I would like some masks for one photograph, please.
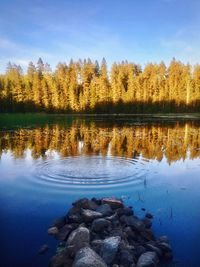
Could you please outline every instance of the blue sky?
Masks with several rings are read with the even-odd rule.
[[[68,61],[71,59],[88,58],[101,60],[104,56],[109,64],[115,61],[120,61],[126,59],[143,65],[149,62],[159,62],[163,59],[167,64],[174,57],[184,62],[189,62],[193,64],[200,62],[200,0],[109,0],[60,0],[55,1],[35,0],[30,1],[26,0],[0,0],[0,71],[4,72],[7,62],[9,61],[19,64],[25,68],[29,61],[36,62],[39,57],[48,62],[54,68],[58,62]]]

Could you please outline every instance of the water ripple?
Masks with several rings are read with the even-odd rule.
[[[47,186],[59,187],[66,188],[83,188],[90,187],[88,188],[110,187],[121,186],[143,182],[146,176],[148,171],[147,167],[148,163],[148,160],[140,158],[136,159],[109,156],[105,157],[99,156],[82,156],[78,157],[69,157],[62,159],[47,160],[37,163],[31,176],[32,182]]]

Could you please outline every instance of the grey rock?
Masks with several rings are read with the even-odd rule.
[[[145,228],[145,226],[143,222],[137,218],[136,217],[123,215],[123,216],[120,217],[120,221],[124,224],[131,227],[132,229],[137,231],[140,232],[144,230]]]
[[[84,209],[82,211],[82,217],[85,222],[90,222],[94,220],[95,219],[97,219],[102,217],[104,216],[100,213],[92,210]]]
[[[134,214],[134,213],[132,209],[133,208],[126,207],[122,207],[124,208],[120,208],[116,210],[116,211],[119,217],[120,216],[124,215],[131,216]]]
[[[108,204],[103,204],[99,206],[98,206],[96,210],[96,211],[101,213],[103,216],[108,216],[112,215],[113,212],[111,208]]]
[[[73,262],[73,260],[67,257],[66,256],[64,253],[59,253],[61,254],[57,254],[51,258],[50,262],[49,267],[71,267]]]
[[[110,216],[105,217],[105,219],[106,219],[112,222],[118,222],[119,217],[118,217],[117,213],[115,213]]]
[[[169,240],[167,236],[165,234],[164,236],[160,236],[158,240],[158,241],[166,243],[169,243]]]
[[[163,242],[159,242],[159,244],[158,242],[156,246],[162,250],[162,251],[167,252],[171,252],[172,250],[171,246],[167,243]]]
[[[99,240],[93,240],[91,243],[92,248],[95,252],[99,254],[103,243],[103,240],[97,239]]]
[[[135,233],[131,228],[132,227],[128,226],[124,228],[124,232],[126,233],[128,239],[132,239],[132,240],[136,238],[136,234]]]
[[[143,237],[143,239],[150,241],[155,240],[155,238],[151,229],[147,229],[147,228],[139,234],[141,235],[139,236]]]
[[[158,257],[162,257],[162,253],[163,254],[161,249],[160,249],[154,245],[152,244],[146,244],[146,247],[148,251],[152,251],[156,252],[156,253]]]
[[[87,247],[80,249],[76,254],[75,259],[73,265],[73,267],[107,267],[107,265],[103,260],[95,251],[88,247]]]
[[[106,228],[107,228],[111,225],[110,221],[107,220],[103,218],[98,218],[100,219],[95,219],[92,223],[91,229],[93,230],[91,231],[99,232]]]
[[[134,264],[134,259],[133,255],[130,251],[123,249],[125,250],[121,250],[119,256],[121,266],[122,265],[125,267],[129,267],[133,262]]]
[[[64,215],[63,217],[57,218],[54,222],[52,226],[53,227],[57,227],[59,229],[63,227],[66,223],[66,218]]]
[[[67,214],[67,219],[68,217],[69,222],[76,223],[82,223],[83,221],[82,217],[81,216],[81,208],[77,207],[74,207],[70,208],[70,209]]]
[[[79,208],[81,209],[85,209],[96,210],[98,206],[97,205],[95,202],[96,201],[89,200],[91,199],[84,198],[82,199],[81,199],[77,201],[74,203],[73,204],[74,206]]]
[[[54,226],[55,227],[50,227],[47,232],[48,232],[49,235],[54,235],[58,234],[58,228]]]
[[[100,255],[104,260],[107,264],[111,264],[115,258],[118,251],[118,248],[121,240],[122,239],[118,236],[114,237],[111,237],[104,239],[100,252]]]
[[[113,209],[121,208],[123,207],[123,203],[122,200],[115,198],[103,198],[102,201],[103,204],[106,204],[111,205],[109,206]]]
[[[66,245],[69,248],[67,249],[71,249],[72,254],[73,254],[79,249],[86,246],[90,241],[90,233],[88,229],[84,227],[80,227],[75,230],[71,232],[67,240]]]
[[[61,241],[67,240],[66,239],[70,233],[74,228],[72,225],[68,224],[65,225],[61,228],[59,230],[57,234],[55,235],[56,239],[60,240]]]
[[[141,245],[140,245],[136,247],[136,251],[137,257],[138,257],[145,253],[146,251],[146,249]]]
[[[146,252],[144,253],[139,257],[136,267],[156,267],[158,263],[158,259],[156,253],[154,252]]]

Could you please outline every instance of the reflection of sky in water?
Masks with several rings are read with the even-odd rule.
[[[111,143],[106,150],[106,156],[99,155],[89,155],[84,152],[84,141],[79,141],[78,146],[79,156],[62,157],[56,149],[48,149],[45,153],[44,157],[32,158],[32,149],[25,149],[23,158],[15,158],[10,150],[1,154],[0,165],[0,193],[1,213],[0,228],[3,246],[2,251],[3,258],[1,259],[4,267],[17,266],[41,267],[47,265],[48,259],[54,252],[55,241],[46,235],[46,229],[53,219],[62,215],[66,212],[71,202],[79,197],[108,196],[122,197],[126,203],[133,206],[137,214],[144,216],[140,208],[145,208],[155,215],[153,227],[157,235],[166,234],[170,237],[175,253],[175,260],[179,261],[179,266],[190,267],[199,267],[200,228],[199,227],[200,215],[199,211],[200,207],[200,157],[190,158],[189,151],[185,155],[185,159],[169,161],[165,155],[160,161],[145,158],[142,154],[138,155],[133,159],[121,155],[113,157]],[[40,257],[35,254],[38,249],[45,242],[49,243],[51,250],[46,256]],[[16,242],[15,248],[13,252],[13,246]],[[9,256],[12,250],[12,257]],[[199,148],[198,141],[196,144]]]

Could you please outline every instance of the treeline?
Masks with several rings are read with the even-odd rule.
[[[163,126],[155,125],[133,126],[98,126],[94,123],[82,123],[75,121],[71,126],[67,127],[60,125],[55,125],[42,127],[30,130],[26,129],[22,129],[14,131],[0,132],[0,158],[4,153],[11,152],[14,158],[18,158],[25,157],[27,150],[31,151],[32,158],[36,159],[41,157],[45,159],[53,156],[55,150],[62,157],[71,156],[88,155],[115,156],[131,158],[138,158],[140,155],[147,159],[152,159],[160,161],[165,157],[169,164],[175,161],[188,158],[192,159],[200,157],[200,129],[199,124],[195,125],[194,123],[176,124]]]
[[[171,62],[168,67],[162,62],[159,64],[148,64],[142,69],[140,65],[125,61],[113,64],[109,72],[104,58],[99,66],[98,61],[93,62],[89,59],[82,61],[74,62],[72,59],[69,64],[63,63],[59,63],[53,72],[48,63],[44,64],[41,57],[35,66],[31,61],[25,74],[19,65],[9,63],[6,70],[5,74],[0,75],[0,112],[36,112],[40,111],[51,112],[82,113],[137,113],[160,112],[196,112],[200,111],[200,65],[192,66],[188,64],[186,65],[174,59]]]

